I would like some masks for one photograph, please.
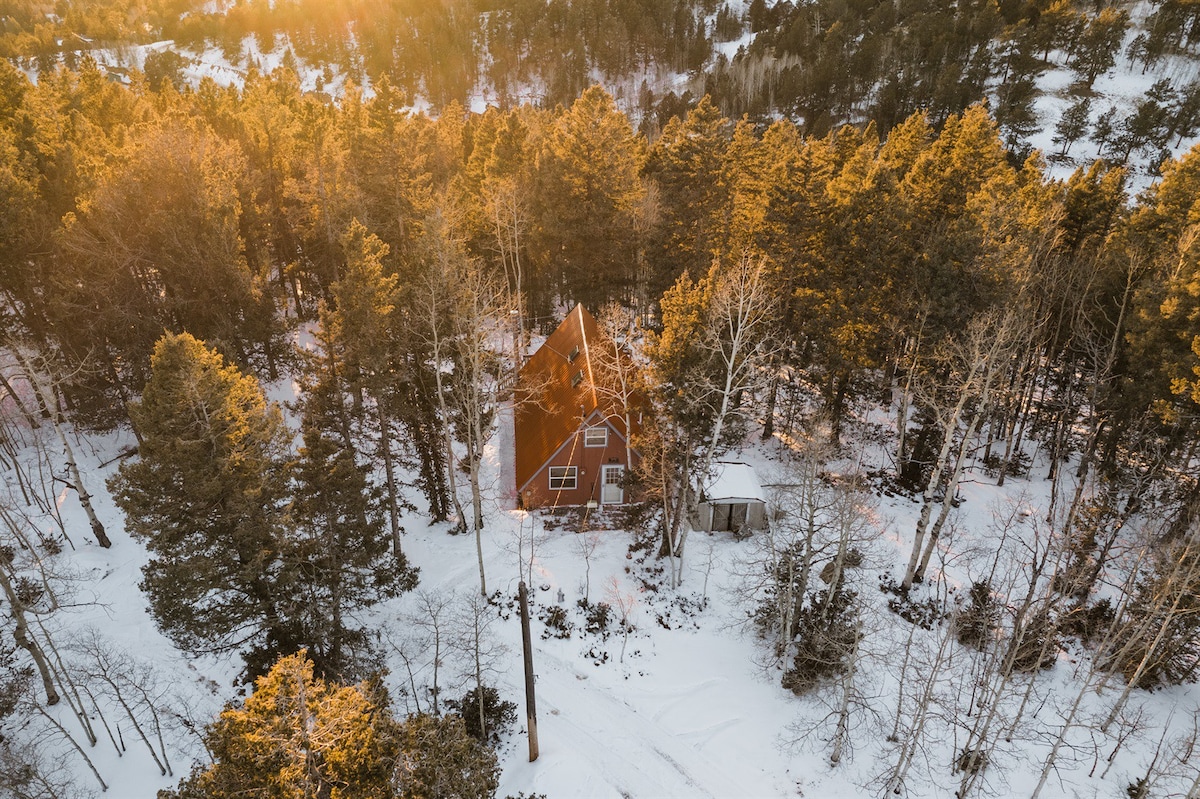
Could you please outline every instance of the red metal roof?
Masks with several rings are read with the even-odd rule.
[[[599,410],[620,435],[627,436],[617,399],[596,390],[594,381],[595,353],[598,347],[612,347],[611,341],[600,330],[593,316],[581,305],[576,305],[559,326],[524,365],[518,375],[514,421],[516,487],[519,492],[541,469],[562,444],[573,435],[594,411]]]

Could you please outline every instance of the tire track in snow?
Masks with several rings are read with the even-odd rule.
[[[658,724],[656,718],[671,707],[694,698],[694,693],[717,684],[720,680],[708,680],[682,690],[666,708],[651,716],[644,715],[603,685],[585,681],[589,678],[572,663],[549,652],[541,651],[537,655],[543,665],[539,679],[539,703],[551,713],[538,723],[544,737],[543,752],[551,745],[559,743],[594,766],[602,777],[622,796],[642,797],[646,796],[715,797],[744,795],[748,786],[729,784],[718,763],[704,759],[708,756],[681,736],[670,732]],[[563,683],[562,694],[572,696],[572,711],[587,720],[577,721],[564,715],[553,701],[558,685]],[[697,732],[713,734],[742,720],[729,719]],[[654,763],[661,763],[661,768],[647,767]]]

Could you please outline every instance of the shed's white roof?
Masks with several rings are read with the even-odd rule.
[[[704,493],[707,501],[717,501],[733,499],[765,501],[765,494],[753,468],[749,464],[738,462],[716,462],[713,466],[713,477],[705,483]]]

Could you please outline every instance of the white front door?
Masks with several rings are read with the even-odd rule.
[[[602,470],[602,480],[600,501],[601,505],[622,504],[624,495],[622,483],[623,479],[624,467],[620,465],[603,465]]]

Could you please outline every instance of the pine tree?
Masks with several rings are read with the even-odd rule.
[[[256,682],[254,691],[241,706],[230,705],[205,732],[205,742],[214,762],[206,767],[199,767],[174,790],[160,792],[159,799],[233,799],[250,795],[267,799],[307,799],[321,797],[348,799],[391,799],[395,794],[392,781],[394,764],[400,752],[400,726],[392,719],[386,694],[374,682],[345,686],[314,677],[314,666],[304,650],[280,660]]]
[[[354,623],[356,612],[416,586],[417,569],[409,567],[402,553],[392,553],[382,514],[383,496],[368,483],[368,471],[359,461],[349,433],[349,411],[344,405],[343,394],[328,374],[333,370],[324,368],[304,390],[301,432],[303,442],[294,471],[294,497],[291,520],[294,525],[287,558],[295,564],[297,587],[286,615],[294,619],[319,673],[345,678],[362,673],[371,650],[366,630]]]
[[[1053,142],[1063,144],[1059,155],[1065,157],[1073,143],[1079,139],[1087,132],[1090,110],[1090,98],[1085,97],[1074,103],[1066,109],[1056,126]]]
[[[401,751],[397,769],[398,799],[433,799],[437,797],[454,797],[458,799],[491,799],[496,793],[500,771],[495,753],[470,735],[462,719],[455,715],[437,717],[426,714],[419,714],[409,718],[404,724],[401,733]]]
[[[616,108],[612,97],[600,85],[587,89],[547,132],[539,161],[541,189],[537,224],[541,265],[557,269],[570,299],[598,308],[607,301],[627,297],[634,281],[635,215],[644,191],[638,176],[644,156],[642,143],[635,135],[627,118]]]
[[[241,234],[245,162],[236,146],[221,139],[200,124],[164,121],[135,127],[74,215],[66,217],[59,254],[66,269],[51,306],[52,319],[74,353],[111,350],[113,369],[137,385],[145,379],[152,349],[163,330],[186,332],[220,344],[243,364],[260,360],[268,368],[273,368],[281,334],[265,271],[248,259]]]
[[[324,335],[335,359],[339,361],[348,387],[355,397],[355,415],[364,416],[364,395],[369,396],[377,434],[377,453],[383,462],[387,489],[388,516],[394,551],[400,556],[400,507],[393,425],[392,398],[395,369],[393,316],[398,299],[397,276],[384,273],[383,260],[389,252],[388,246],[355,219],[343,238],[347,262],[340,279],[332,286],[333,305],[324,309],[321,318]]]
[[[1129,24],[1129,11],[1105,8],[1097,16],[1090,19],[1080,35],[1071,64],[1081,82],[1090,90],[1097,77],[1112,67],[1123,40],[1125,31]]]
[[[683,119],[671,118],[651,152],[644,170],[658,185],[662,211],[661,238],[655,254],[662,284],[668,283],[685,270],[695,277],[707,270],[727,233],[730,197],[725,162],[732,126],[706,95]]]
[[[124,464],[109,484],[115,500],[126,516],[126,530],[145,543],[151,558],[143,568],[142,586],[157,624],[179,647],[191,652],[236,650],[248,645],[267,651],[295,651],[294,633],[280,615],[280,601],[290,595],[295,580],[284,561],[289,437],[278,408],[268,405],[257,380],[242,374],[202,342],[187,333],[165,335],[154,349],[151,377],[140,400],[129,411],[142,442],[137,461]]]

